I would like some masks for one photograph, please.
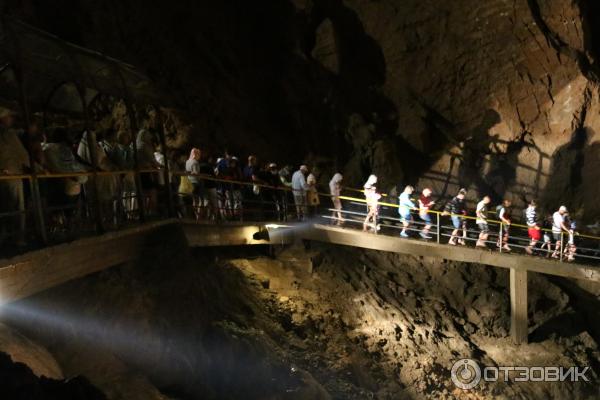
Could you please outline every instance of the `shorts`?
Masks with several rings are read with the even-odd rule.
[[[303,207],[307,205],[307,198],[305,193],[300,194],[296,193],[294,193],[293,198],[294,196],[294,201],[296,206],[301,207]]]
[[[477,224],[481,233],[488,233],[489,231],[489,227],[487,223],[479,223]]]
[[[530,239],[536,241],[540,241],[540,240],[542,236],[542,232],[540,229],[532,228],[528,228],[528,235]]]
[[[456,215],[452,215],[451,218],[454,229],[460,229],[462,224],[462,217]]]
[[[432,222],[431,215],[428,213],[424,213],[426,214],[419,214],[419,216],[425,223],[429,225],[433,223]]]
[[[406,213],[408,214],[400,214],[400,220],[403,222],[410,222],[412,219],[412,217],[410,213]]]
[[[336,210],[341,210],[342,208],[342,204],[340,199],[338,198],[340,197],[332,197],[333,208]]]
[[[554,241],[558,242],[561,241],[561,233],[552,232],[552,236]]]

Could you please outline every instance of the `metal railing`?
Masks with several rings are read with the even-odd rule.
[[[306,218],[360,227],[367,215],[365,199],[346,194],[362,194],[362,190],[343,187],[343,195],[339,196],[344,205],[342,209],[336,209],[324,203],[331,201],[331,194],[312,191],[320,200],[318,205],[304,204],[299,206],[295,203],[292,189],[284,184],[271,185],[258,181],[253,182],[180,172],[168,172],[163,169],[144,169],[142,170],[98,171],[28,175],[0,175],[0,185],[16,180],[22,184],[22,208],[0,212],[0,243],[4,243],[7,236],[26,242],[25,250],[92,234],[119,229],[150,219],[175,217],[217,223],[232,221],[288,221]],[[379,201],[375,233],[397,235],[399,230],[416,237],[428,226],[424,238],[440,244],[454,237],[451,233],[456,227],[445,223],[446,218],[457,217],[460,223],[459,228],[460,236],[454,236],[458,245],[477,242],[480,231],[468,225],[478,218],[468,215],[454,215],[431,209],[424,213],[432,216],[430,224],[421,220],[416,214],[424,214],[423,210],[410,209],[411,218],[407,225],[398,217],[399,205],[388,201]],[[542,238],[533,250],[536,255],[556,258],[560,261],[572,261],[576,258],[587,261],[600,260],[600,237],[564,231],[552,245]],[[498,220],[488,218],[489,237],[482,242],[503,253],[505,243],[512,249],[524,251],[531,245],[530,237],[518,235],[529,227],[512,222],[508,236],[505,230],[507,226]],[[52,191],[57,189],[62,181],[80,177],[87,177],[89,182],[81,184],[81,192],[72,196],[67,205],[57,201]],[[162,175],[162,186],[157,185],[151,188],[142,188],[142,197],[139,196],[135,178],[136,174]],[[113,180],[114,186],[109,193],[99,190],[99,199],[94,196],[91,185],[102,186],[102,179]],[[200,183],[195,187],[191,185],[181,185],[181,180],[194,177]],[[540,228],[542,235],[552,238],[553,230]]]

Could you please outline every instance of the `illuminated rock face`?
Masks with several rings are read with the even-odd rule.
[[[537,196],[549,209],[564,201],[590,221],[600,216],[596,180],[599,113],[596,57],[600,54],[597,25],[592,20],[599,6],[592,0],[565,2],[545,0],[424,2],[419,0],[319,0],[265,1],[258,7],[250,2],[238,2],[236,7],[223,2],[201,1],[178,8],[165,1],[151,7],[141,0],[131,0],[114,10],[98,2],[63,0],[60,19],[54,6],[39,4],[14,9],[23,18],[62,36],[139,65],[160,83],[166,94],[175,98],[180,112],[173,115],[171,144],[179,148],[198,143],[220,152],[226,145],[239,154],[254,152],[280,162],[299,162],[310,153],[331,160],[324,169],[343,168],[349,183],[359,184],[372,170],[380,175],[386,190],[399,183],[419,182],[449,196],[460,186],[471,186],[473,197],[487,192],[496,198],[508,196],[519,202]]]

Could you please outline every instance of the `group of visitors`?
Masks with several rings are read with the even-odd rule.
[[[178,159],[173,152],[166,155],[153,131],[141,129],[134,140],[129,133],[112,129],[78,132],[60,126],[45,135],[35,120],[23,131],[14,130],[15,113],[0,107],[0,172],[4,175],[26,175],[34,172],[42,177],[46,174],[72,174],[50,179],[40,179],[39,194],[53,226],[67,226],[78,211],[82,198],[93,199],[103,218],[135,218],[139,208],[139,193],[144,193],[143,208],[149,213],[159,213],[159,195],[164,195],[167,182],[171,182],[173,191],[179,194],[179,215],[186,216],[190,205],[192,215],[197,219],[222,220],[247,218],[287,220],[291,214],[299,221],[303,221],[315,214],[321,200],[317,187],[318,170],[301,164],[295,171],[291,166],[280,167],[274,162],[260,163],[255,155],[248,156],[244,164],[227,150],[218,159],[197,148],[192,148],[189,155]],[[438,211],[432,209],[436,205],[431,188],[424,188],[418,197],[414,199],[415,187],[407,185],[398,197],[398,208],[401,225],[400,237],[407,238],[416,230],[422,239],[430,239],[434,212],[450,217],[452,225],[448,245],[466,245],[468,238],[466,200],[467,191],[462,189]],[[530,254],[544,249],[550,257],[558,258],[564,256],[571,262],[576,254],[575,236],[576,224],[564,206],[544,218],[539,217],[536,202],[532,200],[524,212],[530,241],[524,250]],[[23,179],[0,179],[0,243],[10,235],[16,244],[22,245],[25,241],[27,203],[34,194],[29,186],[23,186]],[[371,174],[363,188],[367,210],[362,229],[377,232],[381,227],[377,224],[381,195],[377,189],[377,176]],[[512,202],[506,198],[496,208],[499,229],[495,245],[505,252],[511,251]],[[475,206],[475,218],[478,232],[475,247],[488,247],[490,232],[488,216],[491,198],[485,195]],[[344,222],[341,198],[343,175],[336,172],[328,183],[333,223],[341,226]],[[414,213],[420,217],[420,228],[415,228]],[[166,165],[172,173],[167,179],[163,170]],[[132,173],[136,160],[140,175]],[[90,186],[90,176],[96,181]],[[99,174],[103,171],[116,173]]]
[[[424,188],[418,198],[412,198],[416,188],[408,184],[398,197],[398,205],[399,219],[402,225],[400,235],[403,239],[410,237],[410,231],[417,231],[422,239],[431,239],[430,232],[433,225],[432,213],[450,217],[452,225],[448,245],[466,245],[468,238],[466,197],[467,189],[460,189],[454,197],[445,203],[442,211],[435,211],[431,208],[437,203],[433,200],[431,188]],[[529,255],[544,250],[548,257],[557,258],[565,257],[567,261],[573,261],[577,250],[575,242],[576,230],[576,223],[570,216],[566,207],[562,206],[551,215],[540,218],[535,200],[531,200],[524,213],[528,230],[529,244],[523,248]],[[377,232],[380,228],[376,221],[379,211],[379,201],[382,195],[376,189],[377,179],[376,175],[371,175],[363,187],[367,209],[367,215],[363,223],[363,230]],[[512,239],[510,233],[512,222],[512,201],[505,198],[495,209],[499,229],[495,245],[503,251],[510,252],[512,249],[510,243]],[[474,218],[478,229],[478,236],[475,243],[476,247],[487,248],[489,243],[490,229],[490,205],[492,201],[490,196],[485,195],[476,205]],[[417,223],[412,219],[415,212],[423,222]],[[418,224],[422,228],[411,228]]]
[[[223,156],[215,159],[209,153],[193,147],[185,165],[185,174],[181,176],[178,191],[181,203],[184,203],[187,197],[191,197],[193,213],[196,219],[223,220],[244,217],[250,219],[270,219],[287,220],[290,214],[294,214],[299,221],[303,221],[315,213],[316,208],[320,205],[320,196],[317,189],[317,170],[309,171],[308,165],[300,165],[298,169],[292,173],[292,166],[279,167],[275,162],[267,162],[261,166],[256,155],[249,155],[246,163],[243,167],[236,156],[232,155],[226,150]],[[343,222],[341,211],[342,207],[340,197],[343,178],[340,173],[335,173],[329,184],[335,219],[339,225]],[[293,201],[294,212],[287,207]]]
[[[92,132],[57,126],[43,133],[40,121],[33,119],[26,129],[17,129],[15,123],[17,116],[12,110],[0,107],[0,171],[2,175],[28,175],[34,173],[39,177],[35,194],[32,185],[23,185],[27,180],[9,178],[0,180],[0,204],[2,216],[0,220],[0,243],[9,241],[21,247],[26,242],[26,228],[27,206],[35,195],[39,196],[49,231],[69,231],[77,217],[99,211],[105,222],[116,222],[116,218],[129,219],[137,218],[139,208],[136,185],[133,172],[124,172],[133,170],[135,157],[140,169],[157,170],[140,174],[140,186],[144,193],[145,208],[150,214],[159,212],[157,196],[165,182],[164,177],[158,169],[164,165],[165,157],[154,133],[144,129],[139,131],[135,139],[127,132],[117,132],[114,128],[102,129]],[[83,202],[87,205],[93,203],[98,208],[83,207]],[[114,175],[102,172],[123,171]],[[73,176],[51,176],[57,174],[69,174]],[[90,185],[95,174],[95,185]]]

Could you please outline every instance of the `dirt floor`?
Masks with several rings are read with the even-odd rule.
[[[11,306],[2,316],[3,321],[50,351],[66,377],[84,375],[111,399],[350,399],[491,398],[598,399],[598,377],[600,354],[596,340],[598,299],[594,294],[582,299],[582,290],[564,280],[551,280],[533,273],[529,281],[530,345],[513,346],[509,337],[509,309],[508,272],[489,267],[314,244],[310,248],[300,245],[274,249],[270,257],[264,249],[248,250],[236,249],[181,251],[169,255],[161,254],[161,245],[148,252],[143,263],[115,268],[57,288]],[[483,382],[471,391],[463,391],[452,384],[450,370],[455,360],[470,357],[487,366],[590,366],[587,383]]]

